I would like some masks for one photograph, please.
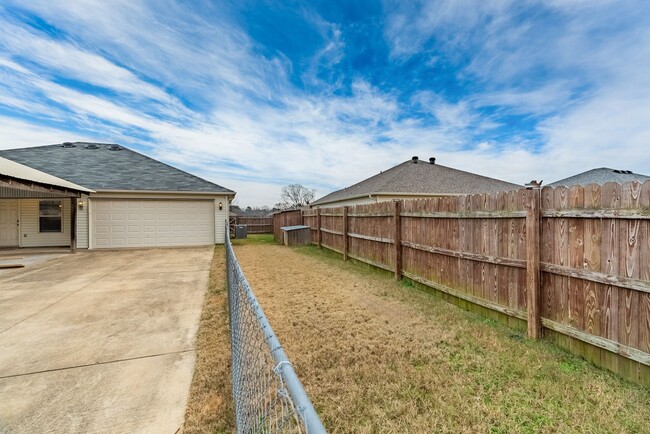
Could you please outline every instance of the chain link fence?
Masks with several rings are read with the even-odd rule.
[[[314,434],[326,432],[321,422],[291,364],[283,350],[238,263],[227,233],[226,242],[227,276],[232,358],[232,380],[237,429],[239,433],[304,433]]]

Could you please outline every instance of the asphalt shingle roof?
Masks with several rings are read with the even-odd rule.
[[[622,183],[634,181],[644,182],[650,178],[649,176],[633,173],[625,173],[628,171],[622,170],[617,170],[609,168],[597,168],[548,184],[550,187],[579,185],[598,184],[602,185],[608,182],[615,182]]]
[[[409,160],[351,186],[331,193],[310,204],[315,205],[334,202],[366,195],[383,194],[411,194],[454,195],[499,192],[522,188],[522,186],[492,178],[471,173],[437,164],[432,164],[427,161],[419,160],[415,163]]]
[[[131,191],[157,191],[234,193],[233,191],[161,162],[119,145],[99,143],[76,142],[72,144],[61,144],[6,150],[0,150],[0,156],[52,175],[97,191],[106,190]]]

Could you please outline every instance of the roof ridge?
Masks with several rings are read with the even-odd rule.
[[[91,188],[96,191],[104,190],[173,191],[217,192],[234,195],[234,191],[175,166],[118,143],[108,143],[80,141],[1,150],[0,155],[30,167]],[[155,147],[143,149],[155,151]],[[71,166],[70,161],[76,161]]]
[[[316,205],[377,194],[402,195],[415,193],[424,195],[471,194],[478,192],[505,191],[522,188],[521,185],[474,173],[422,160],[409,159],[390,168],[345,188],[334,191],[311,203]]]
[[[181,172],[194,178],[214,185],[218,187],[234,193],[234,191],[226,188],[222,186],[210,181],[188,172],[170,165],[162,161],[153,158],[124,146],[125,145],[115,144],[123,148],[123,150],[126,150],[141,156],[150,160],[156,163],[161,164],[178,172]]]

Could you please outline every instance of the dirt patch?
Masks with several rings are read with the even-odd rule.
[[[191,386],[185,418],[184,433],[221,433],[234,432],[234,412],[232,400],[230,374],[230,344],[228,324],[227,299],[225,276],[225,252],[222,246],[216,247],[210,273],[210,282],[205,297],[197,338],[197,356],[195,370]]]
[[[395,282],[390,276],[361,266],[343,262],[329,254],[312,247],[298,249],[269,245],[241,245],[234,248],[246,275],[315,406],[329,432],[647,432],[650,418],[650,391],[623,380],[547,343],[532,342],[513,330],[457,308],[413,287]],[[224,372],[223,368],[215,368],[215,374]]]

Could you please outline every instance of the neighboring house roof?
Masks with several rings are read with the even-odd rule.
[[[331,193],[311,203],[310,205],[317,205],[373,195],[430,195],[435,196],[456,195],[505,191],[521,188],[523,186],[436,164],[434,159],[430,159],[430,162],[420,160],[415,157],[409,160],[351,186]]]
[[[0,175],[2,175],[25,181],[68,189],[88,193],[93,192],[91,190],[76,184],[43,172],[2,157],[0,157]]]
[[[61,144],[6,150],[0,150],[0,156],[97,191],[149,191],[223,193],[234,196],[233,191],[119,145],[111,144],[78,142],[72,143]]]
[[[620,170],[602,167],[594,169],[548,184],[550,187],[578,185],[599,184],[604,184],[608,182],[615,182],[622,183],[634,181],[644,182],[650,178],[649,176],[633,173],[627,170]]]

